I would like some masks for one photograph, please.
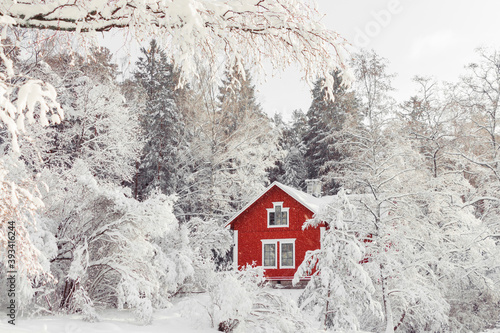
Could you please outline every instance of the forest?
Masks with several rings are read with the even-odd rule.
[[[188,41],[180,53],[148,34],[130,75],[124,78],[109,49],[93,44],[76,51],[68,45],[80,37],[70,32],[81,28],[60,17],[69,33],[53,32],[51,12],[26,21],[17,10],[0,16],[3,31],[0,58],[0,306],[8,308],[7,279],[12,261],[16,264],[16,299],[19,315],[34,316],[77,313],[89,322],[100,321],[100,309],[130,309],[138,324],[151,325],[155,310],[169,307],[176,298],[203,292],[210,298],[205,310],[213,328],[228,332],[313,332],[317,331],[426,332],[481,332],[495,327],[500,318],[500,248],[500,135],[500,52],[494,49],[478,48],[475,63],[466,64],[458,82],[440,82],[431,77],[415,76],[413,96],[403,101],[395,100],[389,61],[371,50],[356,51],[345,57],[339,50],[336,66],[325,71],[320,60],[303,64],[312,82],[312,101],[308,110],[293,110],[290,122],[279,114],[270,116],[257,100],[254,74],[259,73],[257,54],[261,54],[275,34],[263,35],[263,48],[254,54],[231,54],[218,72],[205,64],[218,58],[184,60],[192,45],[221,45]],[[324,195],[335,195],[335,199],[303,227],[313,228],[326,221],[330,227],[322,239],[323,248],[310,252],[298,269],[296,278],[315,272],[296,303],[266,287],[261,267],[231,268],[232,235],[224,226],[227,220],[275,180],[304,191],[306,179],[321,179]],[[220,42],[254,50],[237,36]],[[174,41],[189,28],[181,24],[173,35]],[[272,55],[280,67],[291,59],[279,59],[280,49]],[[85,22],[110,23],[92,14]],[[315,49],[313,36],[306,44]],[[87,29],[108,29],[97,24]],[[144,14],[157,13],[145,7]],[[293,60],[301,62],[300,51]],[[121,27],[118,18],[112,24]]]

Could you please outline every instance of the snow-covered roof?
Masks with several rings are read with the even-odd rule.
[[[241,214],[251,206],[274,186],[278,187],[297,201],[310,210],[314,213],[318,213],[321,207],[326,205],[334,199],[334,196],[315,197],[309,194],[286,185],[280,183],[275,181],[260,194],[257,196],[239,211],[227,222],[226,227],[227,227]]]

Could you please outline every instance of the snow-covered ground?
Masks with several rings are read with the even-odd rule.
[[[81,316],[73,315],[46,316],[34,318],[17,318],[15,326],[7,323],[5,311],[0,311],[0,333],[123,333],[163,333],[167,332],[178,333],[211,333],[218,332],[216,328],[211,328],[210,318],[204,307],[208,301],[208,296],[203,294],[189,296],[174,300],[172,308],[156,311],[152,325],[139,325],[134,321],[134,317],[130,310],[104,310],[99,312],[100,322],[91,323],[83,321]],[[280,289],[275,291],[296,299],[300,296],[301,290]],[[484,333],[500,333],[500,328],[485,331]]]
[[[161,332],[190,333],[202,333],[217,332],[217,330],[210,327],[209,316],[204,311],[203,304],[206,300],[204,295],[196,295],[175,301],[173,306],[168,309],[160,310],[155,313],[152,325],[138,325],[134,320],[133,314],[128,310],[105,310],[99,313],[101,320],[95,323],[84,322],[79,315],[72,315],[48,316],[34,318],[17,318],[15,326],[7,323],[5,312],[1,312],[0,333],[102,333],[125,332],[154,333]]]
[[[16,326],[7,323],[7,317],[4,311],[0,310],[0,333],[112,333],[116,332],[131,333],[158,333],[162,332],[183,333],[210,333],[217,332],[216,328],[211,328],[210,318],[205,307],[209,299],[207,294],[195,294],[173,300],[173,306],[168,309],[155,311],[153,323],[149,325],[137,325],[131,310],[107,310],[99,311],[100,321],[93,323],[83,321],[81,316],[75,315],[44,316],[33,318],[16,318]],[[288,296],[296,300],[302,291],[294,289],[275,289],[276,293]]]

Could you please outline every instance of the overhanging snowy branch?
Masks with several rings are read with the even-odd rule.
[[[138,39],[153,36],[160,36],[162,41],[170,46],[170,50],[175,61],[189,75],[195,72],[192,70],[194,59],[202,54],[208,62],[217,63],[224,54],[227,61],[241,68],[242,60],[260,67],[262,60],[269,59],[275,68],[282,69],[296,62],[303,71],[305,79],[311,82],[319,76],[326,77],[325,86],[334,86],[330,71],[335,68],[345,69],[348,55],[345,49],[348,43],[336,33],[328,30],[319,21],[319,14],[310,0],[244,0],[240,1],[176,0],[165,1],[149,0],[97,0],[93,1],[79,0],[46,0],[26,0],[22,1],[6,0],[0,6],[0,15],[14,19],[16,27],[81,32],[102,32],[117,28],[129,29]],[[345,75],[343,83],[351,82],[351,75]]]

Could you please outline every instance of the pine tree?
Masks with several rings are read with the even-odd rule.
[[[310,107],[306,115],[307,119],[308,130],[303,137],[304,144],[306,147],[305,155],[307,168],[307,177],[310,179],[321,178],[329,172],[327,163],[333,161],[342,159],[341,154],[333,147],[334,143],[332,133],[337,132],[341,130],[347,114],[354,112],[356,108],[356,101],[352,92],[347,91],[342,82],[342,78],[339,71],[335,71],[333,74],[335,78],[335,84],[332,93],[335,98],[333,102],[328,96],[328,92],[324,87],[324,79],[320,78],[315,83],[312,92],[313,99]],[[323,177],[323,191],[328,194],[335,193],[339,186],[336,182]]]
[[[221,121],[226,136],[230,136],[242,127],[244,121],[261,118],[265,118],[260,103],[257,102],[255,94],[255,87],[252,83],[251,75],[248,70],[240,71],[236,68],[225,70],[225,76],[219,89],[219,96],[218,96]]]
[[[165,52],[160,49],[156,41],[152,39],[148,49],[141,48],[142,55],[136,63],[137,69],[134,74],[136,83],[144,90],[144,103],[143,108],[140,112],[141,118],[142,133],[146,141],[139,168],[136,193],[139,198],[144,198],[155,189],[167,194],[171,194],[175,192],[178,186],[179,178],[178,168],[179,164],[179,157],[183,150],[182,127],[183,129],[182,117],[178,109],[176,97],[179,93],[176,90],[176,75],[173,65],[169,63]]]
[[[280,115],[276,115],[274,120],[275,126],[279,131],[280,138],[279,145],[283,152],[283,156],[275,162],[275,166],[269,170],[269,178],[270,182],[277,181],[295,188],[301,189],[305,189],[305,181],[307,178],[307,172],[304,154],[306,150],[302,138],[306,129],[306,118],[302,110],[294,110],[292,114],[292,120],[291,124],[285,123]]]
[[[222,139],[225,144],[225,149],[233,151],[232,156],[226,159],[224,168],[227,179],[232,179],[227,194],[230,199],[232,209],[238,210],[256,193],[262,190],[266,184],[267,178],[267,170],[278,156],[277,142],[278,134],[267,116],[263,113],[262,109],[255,96],[255,87],[252,83],[252,79],[249,70],[238,71],[237,67],[226,71],[226,75],[219,90],[219,120],[224,130]]]
[[[222,224],[225,219],[239,209],[254,195],[263,189],[267,181],[267,169],[272,166],[279,153],[277,147],[277,134],[268,117],[263,113],[255,95],[255,89],[249,74],[231,73],[228,69],[221,86],[212,85],[205,72],[198,73],[203,79],[195,83],[192,109],[198,110],[187,121],[187,130],[189,138],[189,154],[185,155],[190,172],[186,183],[179,195],[183,213],[187,217],[198,216],[205,219],[212,218]]]

